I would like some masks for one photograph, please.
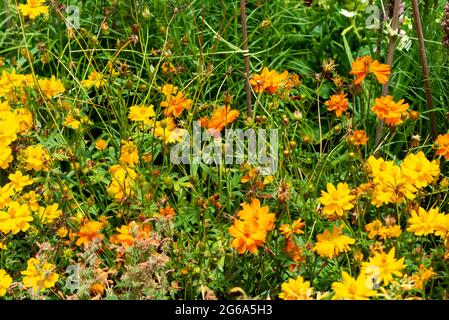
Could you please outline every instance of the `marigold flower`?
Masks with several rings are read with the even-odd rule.
[[[136,221],[132,221],[127,225],[122,225],[121,227],[117,227],[118,234],[114,235],[110,237],[110,243],[120,245],[126,248],[130,246],[133,246],[136,240],[143,240],[149,237],[150,233],[150,224],[139,225]]]
[[[104,227],[104,223],[97,221],[89,221],[85,223],[84,223],[77,234],[78,235],[78,239],[75,244],[79,246],[83,245],[85,248],[89,247],[92,242],[92,241],[100,239],[104,238],[103,237],[103,236],[100,232],[100,230]]]
[[[416,154],[409,154],[403,161],[400,166],[401,168],[402,174],[409,183],[413,184],[416,188],[420,189],[425,187],[431,183],[439,176],[440,172],[439,164],[437,160],[429,161],[421,150]]]
[[[48,224],[51,223],[62,215],[62,211],[59,208],[58,204],[56,203],[45,207],[40,207],[39,210],[38,214],[39,218],[44,224]]]
[[[122,140],[121,142],[122,144],[120,152],[120,156],[119,161],[124,164],[126,164],[131,167],[135,167],[139,160],[139,157],[137,147],[131,140]]]
[[[435,143],[435,144],[437,147],[436,154],[439,156],[445,156],[443,157],[447,160],[449,160],[449,134],[444,134],[446,135],[439,135],[436,140]]]
[[[355,146],[366,145],[369,139],[367,136],[365,131],[363,130],[353,130],[351,135],[350,136],[350,142]]]
[[[57,80],[53,74],[50,79],[39,79],[38,82],[40,88],[47,98],[50,99],[54,97],[59,94],[61,94],[65,92],[65,88],[60,80]]]
[[[254,254],[258,252],[258,247],[264,245],[266,234],[266,230],[257,228],[252,223],[244,222],[236,219],[233,225],[229,228],[229,232],[234,238],[231,244],[231,247],[236,248],[238,253],[242,254],[248,251]]]
[[[404,257],[398,260],[395,259],[395,249],[394,247],[387,253],[389,254],[383,252],[377,253],[366,262],[362,262],[362,272],[367,276],[371,276],[387,285],[392,281],[394,275],[400,277],[402,276],[401,270],[405,268],[404,261]]]
[[[81,124],[81,122],[73,117],[73,115],[68,115],[65,119],[63,123],[63,125],[70,128],[75,129],[75,130],[79,128]]]
[[[289,238],[294,234],[304,234],[304,231],[302,230],[303,226],[304,228],[305,222],[303,222],[301,218],[298,218],[290,224],[283,224],[279,229],[285,238]]]
[[[431,266],[428,270],[423,264],[420,264],[419,269],[419,271],[411,277],[413,281],[414,285],[415,288],[419,290],[423,290],[425,286],[426,282],[427,282],[437,274],[434,272],[432,267]]]
[[[365,229],[368,233],[368,235],[369,239],[373,239],[377,236],[378,236],[383,239],[392,238],[396,238],[400,235],[402,231],[399,225],[388,226],[384,226],[381,221],[376,219],[372,222],[366,225]]]
[[[269,207],[265,206],[261,207],[259,199],[253,199],[251,204],[245,203],[242,204],[243,209],[238,212],[237,215],[242,221],[252,224],[254,228],[263,230],[270,231],[274,229],[275,218],[275,214],[269,212]]]
[[[274,94],[278,91],[279,87],[283,85],[289,78],[289,75],[287,71],[285,71],[281,74],[280,74],[274,70],[270,70],[266,67],[264,67],[261,73],[253,75],[250,80],[250,84],[252,85],[254,91],[259,94],[265,91],[266,93],[270,94]]]
[[[374,74],[377,80],[381,84],[385,84],[388,82],[391,71],[389,65],[385,64],[380,64],[377,60],[373,60],[370,56],[365,56],[363,57],[359,57],[353,62],[352,67],[350,74],[354,75],[356,78],[354,81],[354,85],[358,85],[362,83],[365,79],[368,74]]]
[[[329,230],[325,230],[324,233],[317,235],[317,242],[312,250],[315,251],[322,257],[330,258],[331,259],[339,255],[340,253],[350,251],[350,245],[354,244],[355,240],[341,233],[341,228],[334,225],[332,233]]]
[[[174,143],[181,141],[183,136],[188,132],[184,129],[177,128],[172,118],[167,118],[156,122],[156,126],[154,130],[154,134],[158,139],[162,140],[165,144]]]
[[[321,192],[321,197],[318,199],[320,203],[324,205],[322,212],[328,216],[333,216],[335,213],[338,217],[342,217],[344,215],[344,211],[352,209],[355,205],[350,202],[356,197],[350,194],[351,192],[347,183],[338,183],[337,188],[331,183],[327,183],[327,192],[323,190]]]
[[[170,205],[171,204],[166,204],[168,205],[164,208],[160,208],[159,212],[159,216],[162,217],[167,220],[173,220],[175,215],[175,211],[174,210]]]
[[[29,222],[33,220],[33,218],[30,213],[27,205],[25,204],[22,205],[15,201],[10,203],[7,211],[0,211],[0,231],[6,234],[11,232],[12,234],[16,234],[21,231],[27,231],[30,227]]]
[[[40,261],[35,258],[30,258],[27,263],[27,269],[20,273],[25,276],[23,279],[23,283],[26,287],[30,287],[36,292],[41,292],[48,288],[52,288],[59,279],[59,275],[53,271],[55,267],[54,265],[49,263]]]
[[[81,81],[81,85],[84,87],[88,89],[95,85],[96,88],[100,88],[100,87],[105,85],[106,83],[106,81],[104,76],[102,73],[95,71],[93,71],[89,74],[88,79],[86,79]]]
[[[108,193],[114,197],[115,201],[120,202],[127,198],[133,197],[134,193],[133,189],[134,185],[134,181],[137,177],[137,173],[131,168],[126,167],[122,165],[115,165],[108,168],[112,176],[111,182],[107,189]]]
[[[1,297],[5,296],[6,292],[12,283],[12,278],[2,269],[0,269],[0,297]]]
[[[33,184],[33,182],[28,175],[23,176],[21,171],[17,171],[14,173],[9,175],[8,178],[10,181],[10,186],[17,192],[19,192],[23,190],[23,188],[29,185]]]
[[[156,115],[154,110],[154,106],[152,105],[147,106],[143,105],[135,105],[130,107],[130,111],[128,117],[130,120],[135,121],[140,121],[144,123],[146,125],[151,125],[154,123],[151,119]]]
[[[330,100],[326,101],[325,104],[328,108],[328,111],[335,111],[337,117],[340,117],[343,113],[347,111],[349,107],[349,102],[347,98],[347,94],[345,93],[341,93],[339,94],[335,94],[330,97]]]
[[[108,142],[103,139],[100,139],[95,142],[95,147],[96,149],[101,151],[107,148],[108,144]]]
[[[351,277],[348,273],[343,271],[342,274],[342,282],[332,282],[332,288],[335,293],[334,300],[347,300],[369,300],[370,297],[376,295],[376,292],[372,290],[372,287],[368,286],[367,283],[368,282],[366,276],[362,273],[355,279]]]
[[[47,6],[43,4],[47,1],[45,0],[27,0],[27,4],[19,4],[18,7],[21,14],[28,17],[32,20],[35,20],[40,14],[48,15],[48,6]]]
[[[223,130],[225,126],[235,121],[239,115],[239,111],[231,109],[229,105],[220,107],[215,110],[210,118],[204,117],[200,119],[201,126],[211,130],[215,132],[219,132]]]
[[[419,236],[424,236],[435,232],[437,226],[441,220],[439,218],[440,214],[439,212],[439,208],[433,208],[427,211],[419,206],[418,213],[414,210],[411,211],[411,218],[408,219],[409,226],[406,230],[414,233]]]
[[[35,146],[30,146],[26,148],[24,152],[26,165],[27,170],[36,170],[34,171],[46,170],[47,168],[46,164],[50,159],[50,157],[48,153],[41,144],[39,144]]]
[[[386,124],[393,125],[397,125],[403,122],[401,118],[403,113],[409,108],[409,104],[404,103],[404,98],[397,102],[394,102],[393,97],[389,95],[386,96],[383,96],[379,98],[375,99],[375,103],[372,108],[373,112],[375,112],[379,119],[384,119]]]
[[[283,300],[313,300],[313,288],[310,287],[310,281],[305,281],[300,275],[295,279],[290,279],[282,284],[281,287],[282,292],[279,294],[279,298]]]
[[[184,110],[189,110],[194,102],[190,99],[186,98],[183,92],[179,91],[176,94],[173,86],[171,91],[168,89],[171,87],[164,87],[162,91],[167,94],[165,94],[166,100],[161,102],[161,106],[165,108],[164,114],[168,117],[172,116],[176,118],[180,116]]]

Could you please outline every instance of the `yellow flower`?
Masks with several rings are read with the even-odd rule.
[[[121,142],[122,144],[120,152],[120,156],[119,160],[121,163],[129,165],[131,167],[135,167],[139,160],[138,150],[136,145],[130,140],[122,140]]]
[[[42,170],[46,170],[47,168],[46,164],[50,159],[48,152],[43,148],[43,146],[39,144],[39,145],[34,146],[30,146],[26,148],[24,153],[25,155],[26,166],[27,170],[34,170],[38,171]]]
[[[319,202],[324,205],[322,212],[328,216],[332,217],[335,213],[338,217],[342,217],[344,215],[344,211],[352,209],[354,206],[351,202],[356,196],[350,195],[351,191],[347,183],[339,183],[336,189],[333,184],[329,183],[327,185],[327,192],[323,190],[321,192],[321,197],[319,198]]]
[[[49,263],[41,261],[35,258],[30,258],[27,263],[27,269],[20,273],[25,276],[23,279],[23,284],[27,287],[32,288],[34,292],[41,292],[48,288],[52,288],[59,279],[59,275],[53,271],[55,266]]]
[[[365,230],[368,232],[368,236],[371,240],[372,239],[377,236],[385,240],[386,239],[390,237],[392,238],[396,238],[400,235],[402,231],[399,225],[387,226],[383,226],[382,222],[379,220],[374,220],[374,221],[370,223],[365,226]]]
[[[369,300],[369,297],[376,295],[376,292],[372,290],[372,286],[370,286],[365,275],[362,273],[355,279],[351,277],[348,273],[343,271],[342,274],[342,282],[332,282],[332,288],[335,293],[333,299],[337,300],[341,299],[356,300]]]
[[[60,227],[56,232],[56,233],[59,237],[64,238],[67,236],[68,232],[67,228],[63,227]]]
[[[100,88],[100,87],[105,85],[106,83],[106,81],[103,74],[99,72],[95,71],[93,71],[89,74],[88,79],[84,80],[81,81],[81,85],[87,89],[93,86],[97,87],[95,88]]]
[[[17,202],[11,202],[7,211],[0,211],[0,231],[6,234],[11,232],[16,235],[19,232],[28,230],[30,226],[29,222],[33,220],[32,216],[31,216],[27,205],[21,205]]]
[[[416,154],[410,154],[405,158],[401,164],[401,170],[403,175],[408,182],[408,183],[413,184],[416,188],[420,189],[425,187],[428,185],[438,177],[440,173],[440,170],[438,161],[434,160],[432,162],[427,159],[422,151],[421,151]]]
[[[13,196],[14,194],[14,190],[8,182],[7,184],[6,184],[0,188],[0,209],[3,208],[8,205],[11,201],[12,194]]]
[[[11,148],[9,146],[0,143],[0,168],[5,169],[7,169],[9,165],[9,163],[13,161],[12,152]]]
[[[282,283],[281,288],[282,292],[279,294],[279,298],[285,300],[313,300],[313,288],[310,287],[310,281],[305,281],[300,275],[295,279],[290,279],[286,282]]]
[[[57,203],[51,205],[44,208],[45,207],[40,207],[38,212],[39,218],[44,224],[52,223],[55,219],[60,217],[62,215],[62,211],[59,208]]]
[[[388,254],[383,252],[374,254],[374,257],[371,257],[368,262],[362,262],[362,272],[367,276],[372,276],[380,282],[383,282],[386,286],[390,283],[394,275],[399,277],[402,276],[401,270],[405,268],[404,262],[404,258],[397,260],[395,258],[395,248],[393,247]]]
[[[45,0],[27,0],[27,4],[19,4],[18,6],[20,13],[24,16],[28,16],[30,19],[35,20],[40,14],[48,15],[48,7],[43,4],[47,1]]]
[[[10,186],[17,192],[18,192],[22,191],[24,187],[32,184],[33,182],[28,175],[23,176],[21,171],[17,171],[13,174],[9,174],[8,178],[11,182],[10,181]]]
[[[107,148],[108,144],[104,139],[100,139],[96,141],[95,144],[96,149],[101,151]]]
[[[317,252],[321,257],[331,258],[331,259],[339,255],[340,253],[350,251],[350,245],[354,244],[355,240],[341,233],[341,228],[335,225],[334,224],[332,234],[329,230],[325,230],[324,233],[317,235],[317,242],[312,250]]]
[[[68,115],[65,119],[63,125],[70,128],[77,130],[81,124],[81,122],[73,117],[72,115]]]
[[[127,198],[132,197],[134,193],[133,190],[134,181],[137,176],[136,172],[132,169],[121,165],[114,165],[109,168],[112,178],[111,182],[107,189],[108,193],[112,195],[117,202],[120,202]]]
[[[174,143],[181,141],[183,136],[186,134],[186,130],[177,128],[172,118],[166,118],[156,122],[156,126],[154,130],[154,134],[158,139],[162,140],[165,144]]]
[[[0,297],[1,297],[5,296],[6,292],[10,286],[12,282],[12,278],[2,269],[0,269]]]
[[[150,120],[155,116],[154,106],[152,105],[147,106],[143,105],[136,105],[130,107],[130,111],[128,117],[130,120],[135,121],[141,121],[146,125],[151,126],[154,122]]]
[[[419,236],[427,235],[435,232],[436,228],[440,221],[439,218],[440,214],[439,213],[439,208],[434,208],[429,210],[428,212],[424,209],[420,207],[418,210],[418,213],[414,210],[411,211],[411,218],[408,220],[409,226],[406,230],[414,233]]]
[[[22,108],[16,108],[14,111],[14,115],[19,127],[17,133],[25,133],[32,128],[33,124],[33,114],[28,109]]]
[[[65,92],[65,88],[60,80],[57,80],[53,74],[50,79],[42,79],[38,80],[39,87],[40,87],[42,91],[49,100],[59,94],[61,94]]]

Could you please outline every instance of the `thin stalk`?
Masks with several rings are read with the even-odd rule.
[[[433,106],[433,100],[431,90],[429,74],[429,69],[427,61],[423,32],[421,21],[419,8],[417,0],[412,0],[412,6],[416,32],[417,32],[419,48],[422,68],[425,88],[427,102],[427,106],[429,113],[431,132],[432,138],[435,140],[437,136],[437,132],[434,113],[432,110]]]
[[[396,34],[391,34],[389,38],[389,43],[386,62],[390,67],[392,69],[394,54],[396,38]],[[391,28],[396,32],[398,29],[400,2],[400,0],[395,0],[394,5]],[[384,126],[384,119],[379,119],[378,125],[376,130],[375,147],[377,148],[381,141],[382,137],[382,133]],[[388,95],[389,89],[389,81],[382,87],[382,96]]]
[[[245,85],[247,101],[247,111],[248,117],[252,117],[252,100],[251,89],[249,79],[249,57],[247,37],[246,15],[245,11],[246,7],[246,0],[240,0],[241,21],[242,29],[243,51],[244,51],[243,55],[244,65]]]

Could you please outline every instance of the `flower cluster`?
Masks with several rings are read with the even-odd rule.
[[[267,206],[261,207],[259,199],[253,199],[251,204],[245,203],[242,204],[243,209],[238,212],[237,215],[238,219],[234,219],[234,224],[229,228],[229,232],[234,238],[231,244],[232,247],[237,249],[238,253],[242,254],[248,251],[252,253],[258,253],[258,248],[264,244],[267,232],[274,229],[275,218],[275,214],[269,212],[269,207]]]

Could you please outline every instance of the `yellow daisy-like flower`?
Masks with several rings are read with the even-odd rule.
[[[2,269],[0,269],[0,297],[1,297],[5,296],[6,292],[10,286],[12,282],[12,278]]]
[[[411,211],[411,217],[408,221],[410,226],[406,230],[414,233],[419,236],[424,236],[435,232],[436,226],[438,226],[440,221],[439,215],[439,208],[434,208],[429,210],[428,212],[424,209],[420,207],[418,210],[418,213],[414,210]]]
[[[88,79],[86,79],[81,81],[81,85],[87,89],[93,86],[97,87],[95,88],[100,88],[100,87],[105,85],[106,83],[106,81],[103,74],[99,72],[95,71],[93,71],[89,74]]]
[[[321,257],[329,258],[331,259],[339,255],[340,253],[350,251],[350,245],[354,244],[355,240],[341,233],[341,228],[334,225],[332,233],[328,230],[326,230],[321,234],[317,235],[317,242],[312,250],[317,252]]]
[[[140,121],[147,125],[152,125],[153,123],[154,122],[150,120],[155,116],[154,106],[152,105],[147,106],[143,105],[135,105],[130,107],[130,111],[128,117],[130,120],[135,121]]]
[[[389,254],[383,252],[374,254],[374,257],[371,257],[368,262],[362,262],[362,272],[364,272],[366,276],[371,276],[387,285],[393,280],[393,275],[398,276],[398,277],[402,276],[402,271],[405,267],[404,262],[404,258],[397,260],[395,258],[395,249],[394,247],[387,253]]]
[[[8,178],[10,181],[10,186],[17,192],[18,192],[22,191],[24,187],[33,184],[33,182],[28,175],[22,175],[22,171],[17,171],[14,173],[9,175]]]
[[[328,216],[332,216],[336,214],[338,217],[342,217],[345,211],[354,208],[354,204],[350,202],[356,197],[350,194],[351,192],[347,183],[338,183],[337,188],[331,183],[327,183],[327,192],[323,190],[321,192],[321,197],[319,198],[319,202],[324,205],[322,212]]]
[[[347,272],[342,272],[342,282],[336,282],[332,283],[332,288],[335,293],[334,300],[369,300],[370,297],[376,295],[376,292],[372,290],[372,286],[369,285],[368,280],[364,274],[362,273],[355,279],[350,276]]]
[[[422,151],[421,151],[416,154],[411,154],[406,157],[401,164],[401,168],[402,174],[409,183],[414,184],[416,188],[420,189],[425,187],[431,183],[439,176],[440,172],[439,163],[437,160],[429,161],[426,157]]]
[[[33,20],[35,20],[40,14],[48,15],[48,6],[45,6],[44,4],[46,0],[27,0],[27,4],[19,4],[18,6],[20,13],[24,16],[26,16]]]
[[[40,261],[35,258],[30,258],[27,263],[27,270],[21,272],[21,274],[25,276],[23,279],[23,284],[27,287],[32,288],[36,292],[41,292],[48,288],[53,287],[59,278],[59,275],[53,271],[55,266],[49,263]]]
[[[310,286],[310,281],[305,281],[300,275],[295,279],[290,279],[282,284],[281,287],[282,292],[279,294],[279,298],[285,300],[312,300],[313,290]]]

